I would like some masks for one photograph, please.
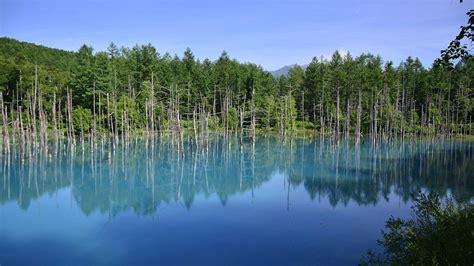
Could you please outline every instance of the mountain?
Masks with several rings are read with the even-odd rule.
[[[291,68],[298,66],[297,64],[293,64],[295,65],[285,66],[283,67],[274,71],[270,71],[270,72],[274,77],[287,76]],[[306,65],[299,65],[302,68],[305,69],[307,68],[308,64],[304,64]]]

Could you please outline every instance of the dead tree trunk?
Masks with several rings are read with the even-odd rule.
[[[358,100],[357,115],[357,119],[355,132],[356,138],[356,143],[358,143],[360,142],[361,132],[361,124],[362,106],[362,95],[360,89],[359,91]]]

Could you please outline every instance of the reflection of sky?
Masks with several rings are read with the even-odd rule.
[[[78,207],[69,188],[61,189],[51,195],[44,195],[32,202],[27,211],[20,209],[16,203],[7,203],[0,208],[2,233],[0,245],[8,245],[0,254],[0,258],[7,256],[9,261],[23,262],[27,255],[35,258],[38,246],[49,245],[58,249],[50,254],[49,262],[69,262],[61,256],[69,256],[72,261],[99,263],[143,263],[158,259],[164,263],[204,263],[210,260],[219,263],[230,262],[245,263],[299,261],[304,262],[355,263],[368,248],[375,248],[374,243],[383,224],[389,215],[407,215],[409,207],[394,197],[388,202],[383,201],[374,206],[360,206],[354,202],[334,208],[325,197],[311,201],[303,186],[290,186],[288,202],[288,189],[285,175],[276,171],[269,181],[254,190],[236,194],[228,200],[224,206],[215,194],[210,196],[198,195],[191,209],[187,209],[178,202],[160,206],[154,216],[139,216],[129,210],[109,219],[108,215],[95,212],[87,217]],[[10,258],[9,250],[21,254],[21,258]]]
[[[16,231],[8,231],[15,237],[24,237],[24,235],[35,238],[35,233],[42,234],[49,234],[55,232],[62,234],[69,234],[73,239],[80,238],[83,232],[91,231],[92,228],[82,222],[87,220],[96,221],[99,215],[91,215],[88,217],[82,214],[78,209],[76,201],[71,198],[71,189],[68,187],[59,190],[52,194],[48,194],[42,195],[39,199],[32,201],[27,211],[18,208],[17,203],[10,202],[2,206],[5,225],[7,228],[18,227],[23,229]],[[62,227],[57,225],[71,225],[71,229],[66,226]],[[36,226],[31,227],[32,220]],[[40,232],[36,228],[41,228]],[[54,220],[50,219],[54,216]]]
[[[20,209],[17,203],[7,203],[0,208],[0,212],[2,232],[0,246],[7,244],[9,246],[2,248],[6,253],[0,252],[0,259],[6,256],[11,256],[15,257],[25,252],[30,257],[19,257],[20,261],[30,258],[33,263],[38,257],[47,254],[40,254],[40,249],[50,253],[56,260],[64,256],[82,256],[93,252],[98,246],[95,237],[101,226],[100,225],[106,223],[106,217],[97,213],[87,216],[79,209],[76,202],[71,196],[71,191],[69,187],[57,190],[54,194],[46,194],[32,201],[27,211]],[[14,251],[11,253],[7,252],[10,250]]]

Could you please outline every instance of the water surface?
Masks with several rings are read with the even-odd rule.
[[[273,137],[259,137],[254,147],[248,142],[241,148],[236,138],[213,137],[207,154],[188,143],[183,157],[179,155],[171,142],[165,139],[150,141],[137,140],[125,145],[104,143],[93,149],[79,146],[72,150],[66,145],[33,152],[22,152],[18,149],[0,158],[0,265],[30,264],[43,265],[136,265],[151,264],[178,265],[201,264],[234,265],[331,264],[335,265],[356,264],[368,249],[380,251],[376,243],[386,219],[391,216],[410,217],[413,195],[419,191],[434,191],[462,202],[474,199],[474,159],[472,142],[449,140],[418,140],[383,142],[364,141],[358,148],[353,141],[342,141],[338,144],[326,139],[288,141],[284,143]]]

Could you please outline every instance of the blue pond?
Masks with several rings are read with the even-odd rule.
[[[420,191],[436,191],[444,197],[452,197],[458,201],[471,201],[474,197],[474,142],[449,140],[364,141],[359,147],[352,141],[341,141],[337,144],[328,139],[282,141],[272,137],[259,137],[254,146],[247,142],[241,147],[236,138],[225,139],[217,136],[210,140],[208,153],[187,143],[182,157],[177,153],[172,142],[166,139],[150,140],[134,140],[126,145],[99,142],[94,149],[86,143],[84,147],[52,146],[47,150],[22,151],[18,148],[0,157],[0,265],[34,264],[39,265],[261,265],[356,265],[368,250],[381,251],[376,242],[389,216],[410,217],[414,194]]]

